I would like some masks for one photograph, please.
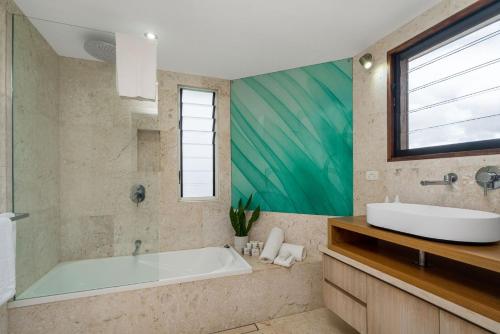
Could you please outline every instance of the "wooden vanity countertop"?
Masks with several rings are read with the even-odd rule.
[[[500,242],[487,244],[475,244],[455,243],[438,241],[427,239],[370,226],[366,220],[366,216],[348,217],[330,218],[328,221],[329,228],[328,239],[328,244],[331,245],[335,236],[331,227],[335,227],[353,232],[370,237],[382,240],[403,246],[423,251],[460,262],[486,269],[500,273]]]

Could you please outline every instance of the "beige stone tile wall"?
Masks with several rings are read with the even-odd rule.
[[[8,313],[7,306],[5,303],[4,305],[0,305],[0,333],[7,333],[8,327]]]
[[[387,83],[386,55],[388,51],[474,2],[470,0],[445,0],[407,24],[389,35],[355,57],[353,77],[354,113],[354,214],[365,214],[366,203],[383,201],[387,194],[393,198],[397,193],[404,202],[441,205],[500,212],[500,191],[491,191],[487,197],[483,197],[483,190],[475,184],[474,174],[480,167],[488,165],[500,165],[500,155],[479,156],[473,157],[421,160],[402,162],[387,162],[387,105],[386,101]],[[457,184],[451,188],[440,186],[421,187],[419,183],[421,179],[441,179],[447,172],[456,172],[459,177]],[[373,68],[367,72],[359,63],[358,58],[367,52],[371,53],[376,61]],[[367,181],[364,174],[369,170],[377,170],[381,174],[378,181]]]
[[[210,333],[297,313],[316,309],[322,306],[321,291],[322,268],[319,261],[296,264],[290,269],[270,265],[255,271],[251,274],[213,279],[97,296],[13,309],[9,309],[9,334],[32,334],[49,333],[53,334],[106,333],[174,333],[179,334]]]
[[[60,58],[60,102],[61,206],[61,261],[132,254],[135,239],[142,239],[142,252],[150,252],[196,248],[213,245],[221,245],[231,240],[230,225],[227,218],[230,196],[229,85],[230,81],[162,71],[158,72],[159,103],[120,98],[116,93],[115,68],[110,64],[66,58]],[[180,200],[178,174],[179,167],[178,90],[180,86],[214,89],[217,93],[217,125],[218,199],[213,201],[186,202]],[[137,207],[129,198],[131,186],[138,183],[146,186],[146,200]]]
[[[13,91],[14,97],[13,127],[14,157],[13,161],[14,175],[13,191],[14,195],[14,208],[16,212],[28,212],[30,217],[17,222],[16,293],[20,294],[28,287],[57,264],[59,259],[59,241],[58,237],[59,223],[59,118],[58,97],[59,57],[27,18],[15,14],[13,27],[14,31],[13,44],[14,57],[13,70]]]

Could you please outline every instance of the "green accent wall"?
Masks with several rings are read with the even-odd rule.
[[[250,194],[254,193],[254,206],[259,203],[263,211],[326,215],[352,215],[353,207],[352,114],[352,58],[235,80],[231,84],[231,148],[232,170],[232,201],[234,206],[240,198],[246,199]]]

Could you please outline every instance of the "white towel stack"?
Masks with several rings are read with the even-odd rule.
[[[0,215],[0,305],[4,304],[15,295],[16,288],[15,271],[16,234],[16,224],[9,219],[15,216],[11,213],[5,213]]]
[[[271,231],[264,246],[264,248],[260,256],[260,260],[267,263],[271,263],[275,260],[284,241],[284,232],[281,228],[274,227]]]
[[[284,232],[282,229],[275,227],[271,231],[265,244],[265,246],[260,256],[260,260],[267,263],[274,263],[274,264],[286,267],[290,267],[297,261],[303,261],[307,255],[304,246],[284,243]]]
[[[156,91],[157,55],[157,44],[156,40],[149,40],[142,37],[119,33],[115,33],[116,45],[116,61],[117,83],[118,94],[121,96],[135,98],[142,98],[152,100],[156,100],[157,90]]]
[[[305,250],[304,246],[291,244],[287,243],[283,243],[281,247],[280,253],[283,249],[283,251],[288,251],[294,257],[295,261],[296,261],[300,262],[304,260],[306,256],[306,248]]]
[[[295,263],[295,258],[293,254],[289,251],[287,250],[282,247],[279,252],[279,253],[278,257],[276,257],[273,263],[277,265],[278,265],[289,268],[290,267]]]

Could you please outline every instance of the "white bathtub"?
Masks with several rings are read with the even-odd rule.
[[[206,279],[227,276],[244,274],[252,272],[251,266],[232,248],[214,247],[207,248],[130,256],[126,256],[65,262],[60,263],[25,291],[17,296],[11,306],[24,306],[52,301],[68,299],[119,291]]]

